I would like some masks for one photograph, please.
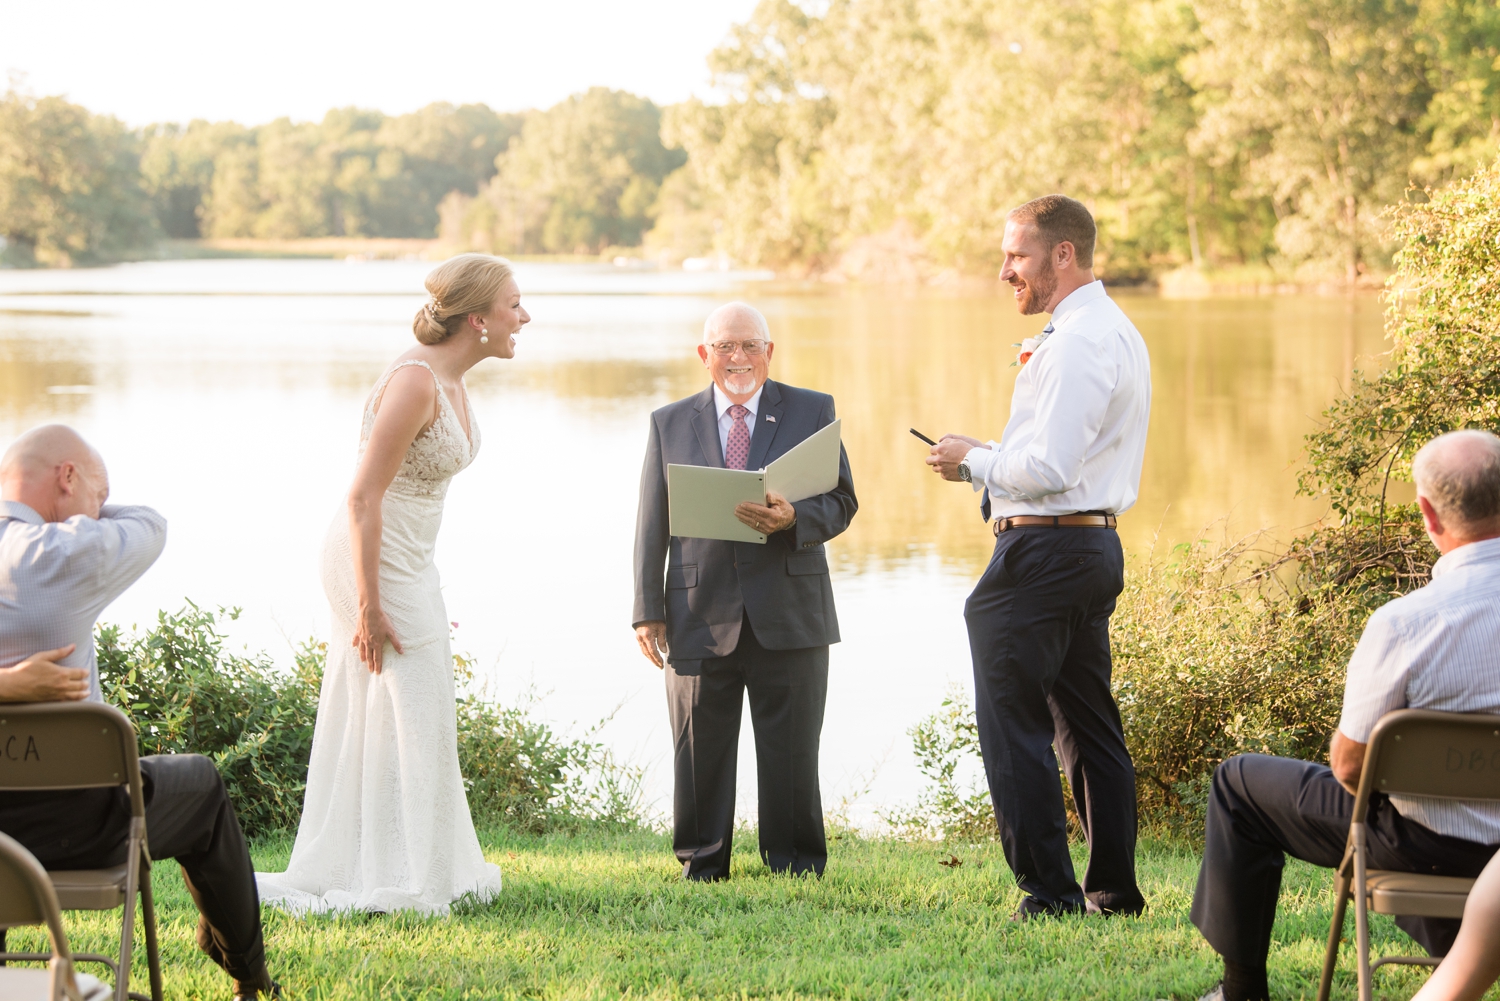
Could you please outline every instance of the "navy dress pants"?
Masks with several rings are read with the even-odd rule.
[[[823,874],[827,856],[818,768],[819,748],[828,684],[829,648],[825,646],[771,651],[761,647],[746,617],[736,651],[722,658],[669,662],[665,672],[670,721],[674,737],[674,853],[682,863],[684,877],[696,880],[721,880],[730,876],[737,774],[737,752],[744,700],[748,691],[757,761],[760,855],[773,872]]]
[[[1215,771],[1208,808],[1204,854],[1191,912],[1192,921],[1221,957],[1244,966],[1261,967],[1266,963],[1286,854],[1331,869],[1342,861],[1353,812],[1354,797],[1336,781],[1329,767],[1299,760],[1251,754],[1229,758]],[[1384,796],[1375,796],[1370,804],[1368,849],[1370,868],[1475,878],[1498,847],[1442,835],[1402,816]],[[1395,922],[1434,956],[1447,955],[1461,923],[1456,919],[1398,917]]]
[[[1135,774],[1110,686],[1109,620],[1123,586],[1123,553],[1114,529],[1041,527],[1013,528],[999,535],[991,561],[964,607],[975,676],[978,735],[1003,849],[1020,887],[1027,893],[1023,913],[1085,911],[1134,914],[1145,908],[1135,877],[1137,822]],[[1069,853],[1059,756],[1089,845],[1089,862],[1080,888]]]

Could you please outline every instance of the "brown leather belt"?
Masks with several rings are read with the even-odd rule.
[[[1115,514],[1095,513],[1054,516],[1031,516],[1025,515],[997,518],[991,523],[996,536],[1009,529],[1023,527],[1090,527],[1115,529],[1117,525],[1117,518]]]

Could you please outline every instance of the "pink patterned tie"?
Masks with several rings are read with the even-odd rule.
[[[725,461],[727,468],[741,470],[746,469],[750,444],[750,434],[745,418],[750,412],[746,407],[739,405],[732,405],[727,412],[734,419],[727,437]]]

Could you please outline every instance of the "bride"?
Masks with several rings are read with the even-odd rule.
[[[508,261],[478,253],[452,257],[429,274],[425,284],[431,296],[412,323],[418,345],[400,357],[377,382],[365,405],[358,467],[348,499],[348,515],[336,518],[323,545],[322,574],[332,613],[332,634],[320,697],[302,817],[287,872],[257,874],[261,899],[295,913],[337,910],[447,912],[451,902],[468,893],[487,899],[501,888],[499,867],[485,861],[476,837],[458,764],[454,680],[447,618],[433,554],[449,480],[471,463],[480,443],[462,376],[484,358],[513,358],[516,332],[529,321]]]

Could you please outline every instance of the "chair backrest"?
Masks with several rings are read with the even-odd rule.
[[[116,708],[102,703],[75,701],[0,705],[0,790],[57,790],[129,785],[133,814],[144,817],[135,732],[128,718]]]
[[[1360,794],[1378,793],[1467,800],[1500,800],[1500,716],[1452,713],[1418,709],[1402,709],[1384,715],[1374,729],[1367,747]]]

